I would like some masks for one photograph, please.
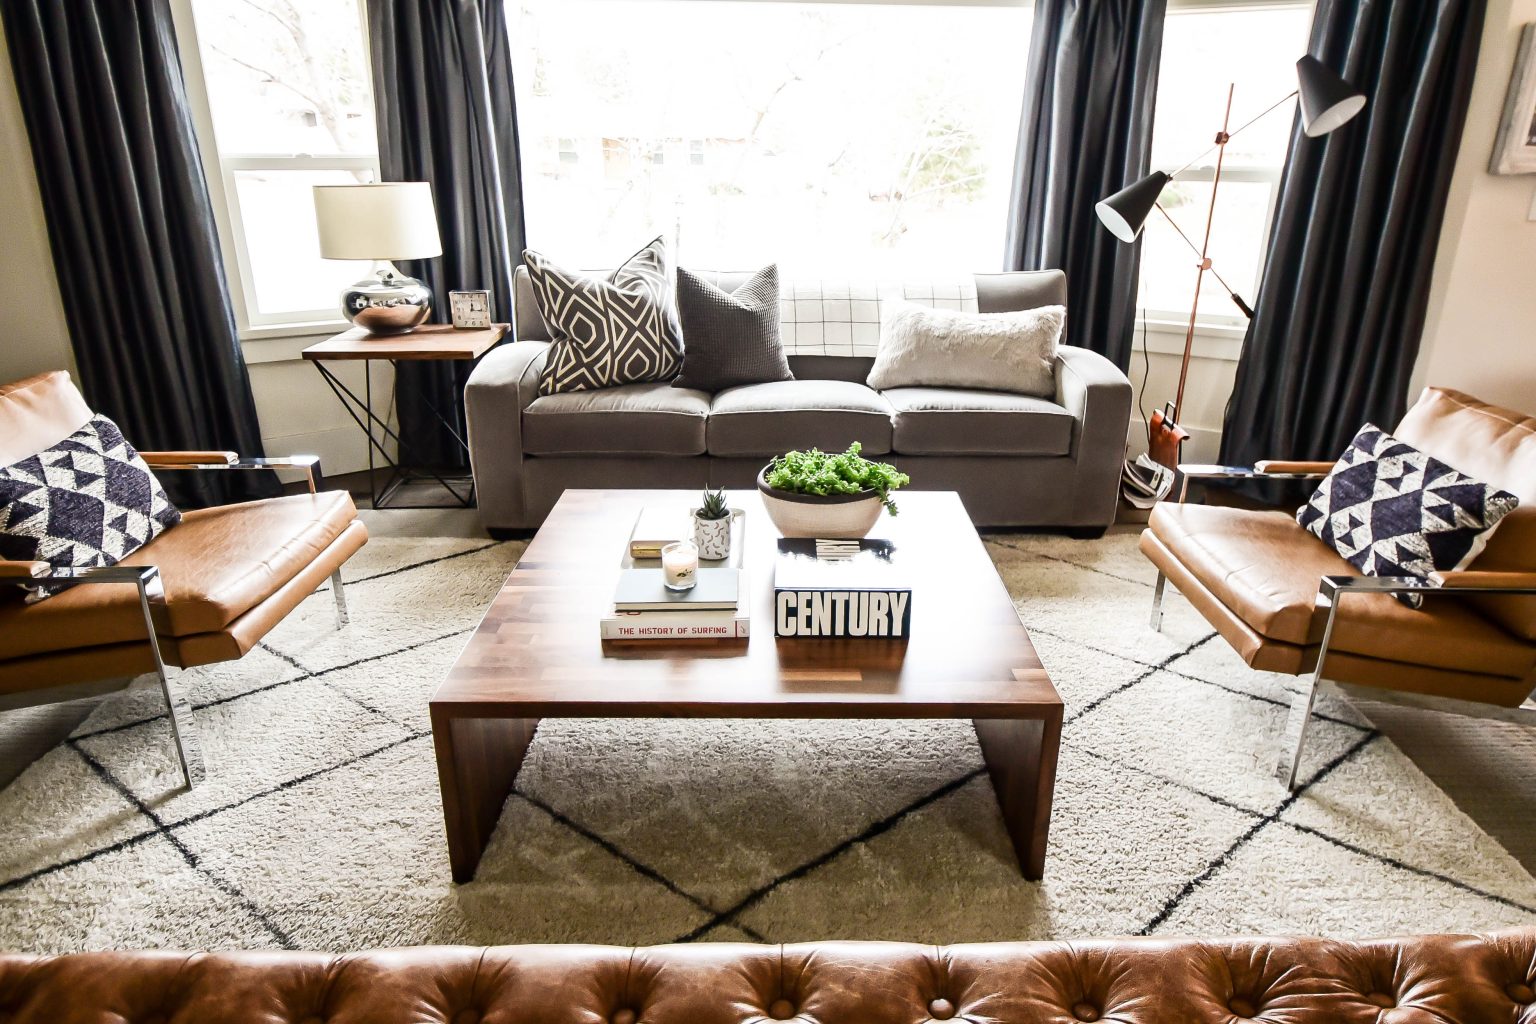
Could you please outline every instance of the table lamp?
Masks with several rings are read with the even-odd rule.
[[[410,331],[429,318],[433,294],[422,282],[402,274],[391,262],[397,259],[419,259],[440,256],[443,251],[429,182],[393,182],[371,184],[313,186],[314,198],[319,233],[320,255],[327,259],[374,261],[368,276],[342,291],[341,310],[349,322],[376,334],[397,334]]]
[[[1226,146],[1234,136],[1295,96],[1299,101],[1304,135],[1314,138],[1330,133],[1354,118],[1366,106],[1366,97],[1310,54],[1297,61],[1298,88],[1235,129],[1229,127],[1234,89],[1229,87],[1224,121],[1210,149],[1174,172],[1155,171],[1096,204],[1095,211],[1104,227],[1120,241],[1133,244],[1154,209],[1163,215],[1198,258],[1194,295],[1188,322],[1179,381],[1174,401],[1161,410],[1155,410],[1148,422],[1149,454],[1153,460],[1176,471],[1182,443],[1189,435],[1176,421],[1181,414],[1192,352],[1201,287],[1205,273],[1211,273],[1246,317],[1253,318],[1253,309],[1216,271],[1210,255],[1211,233]],[[1202,243],[1198,247],[1157,202],[1165,186],[1213,151],[1216,155],[1210,200]]]

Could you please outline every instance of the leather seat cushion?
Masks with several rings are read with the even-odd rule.
[[[523,449],[534,455],[701,455],[705,450],[705,422],[711,405],[708,392],[673,387],[667,382],[656,382],[542,396],[530,403],[523,414]]]
[[[1066,409],[1050,400],[1017,394],[969,389],[911,387],[884,390],[882,394],[894,409],[893,448],[897,454],[924,455],[1069,455],[1075,419]]]
[[[790,450],[818,447],[824,451],[843,451],[852,441],[860,441],[864,456],[886,455],[892,451],[892,407],[882,395],[860,383],[840,380],[793,380],[750,385],[729,389],[713,396],[707,427],[707,448],[711,455],[729,457],[772,457]]]
[[[186,512],[180,522],[120,564],[159,566],[166,604],[154,608],[157,630],[178,638],[219,631],[279,590],[320,556],[357,516],[351,497],[344,491],[303,494]],[[136,588],[128,585],[80,585],[28,606],[12,600],[0,604],[0,660],[94,645],[143,641],[144,627]]]
[[[1226,507],[1164,502],[1154,509],[1147,528],[1215,598],[1256,632],[1273,640],[1304,646],[1320,644],[1326,615],[1315,606],[1320,578],[1326,575],[1359,576],[1357,570],[1283,512],[1261,512]],[[1359,594],[1343,597],[1330,648],[1375,658],[1520,678],[1536,667],[1536,647],[1507,633],[1457,598],[1428,596],[1422,610],[1413,610],[1385,594]]]

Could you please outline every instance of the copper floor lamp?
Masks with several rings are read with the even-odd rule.
[[[1195,290],[1188,322],[1177,391],[1173,402],[1154,412],[1148,422],[1149,455],[1155,462],[1176,471],[1183,441],[1190,435],[1178,422],[1182,412],[1196,326],[1201,287],[1207,272],[1216,278],[1245,316],[1252,318],[1253,309],[1217,272],[1209,255],[1211,234],[1226,147],[1232,138],[1292,98],[1299,97],[1304,133],[1309,137],[1323,136],[1351,120],[1366,105],[1366,97],[1310,54],[1297,61],[1298,88],[1234,130],[1229,131],[1234,87],[1230,85],[1224,118],[1212,147],[1216,154],[1210,201],[1201,244],[1197,246],[1157,202],[1165,186],[1213,151],[1209,149],[1174,172],[1155,171],[1096,204],[1095,211],[1105,227],[1122,242],[1134,243],[1154,207],[1198,256]]]

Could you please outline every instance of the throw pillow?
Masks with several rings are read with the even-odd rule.
[[[1011,392],[1047,398],[1055,395],[1054,363],[1065,320],[1065,308],[1057,304],[1017,312],[971,313],[925,307],[907,302],[883,303],[880,346],[866,383],[877,390],[919,386],[967,388]]]
[[[38,454],[0,469],[0,559],[46,562],[55,568],[112,566],[182,519],[156,478],[112,420],[98,415],[70,436]],[[28,602],[49,596],[49,589],[28,587]]]
[[[1371,576],[1427,578],[1432,572],[1464,569],[1478,556],[1498,522],[1518,505],[1517,496],[1473,479],[1369,423],[1363,427],[1306,504],[1297,513],[1297,521],[1362,572]],[[1421,606],[1422,595],[1409,593],[1398,598],[1413,607]]]
[[[702,277],[682,268],[678,270],[677,301],[684,346],[682,371],[672,386],[715,392],[738,386],[793,379],[780,338],[778,273],[776,265],[770,265],[758,271],[731,294],[724,291]]]
[[[540,395],[600,389],[633,383],[669,380],[677,374],[683,356],[675,304],[675,290],[664,240],[659,237],[625,261],[604,280],[561,268],[536,251],[524,251],[524,259],[539,309],[553,342],[540,377]]]

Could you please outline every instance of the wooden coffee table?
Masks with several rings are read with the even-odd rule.
[[[776,534],[755,492],[730,492],[731,504],[747,510],[745,538],[752,616],[750,640],[603,643],[597,620],[609,608],[624,546],[642,505],[687,505],[698,496],[684,491],[567,490],[538,532],[429,704],[454,881],[471,881],[542,717],[862,719],[971,718],[1024,877],[1038,880],[1043,872],[1064,708],[975,529],[955,493],[902,491],[899,517],[883,516],[871,535],[890,538],[913,573],[911,631],[908,640],[775,639],[770,598]]]

